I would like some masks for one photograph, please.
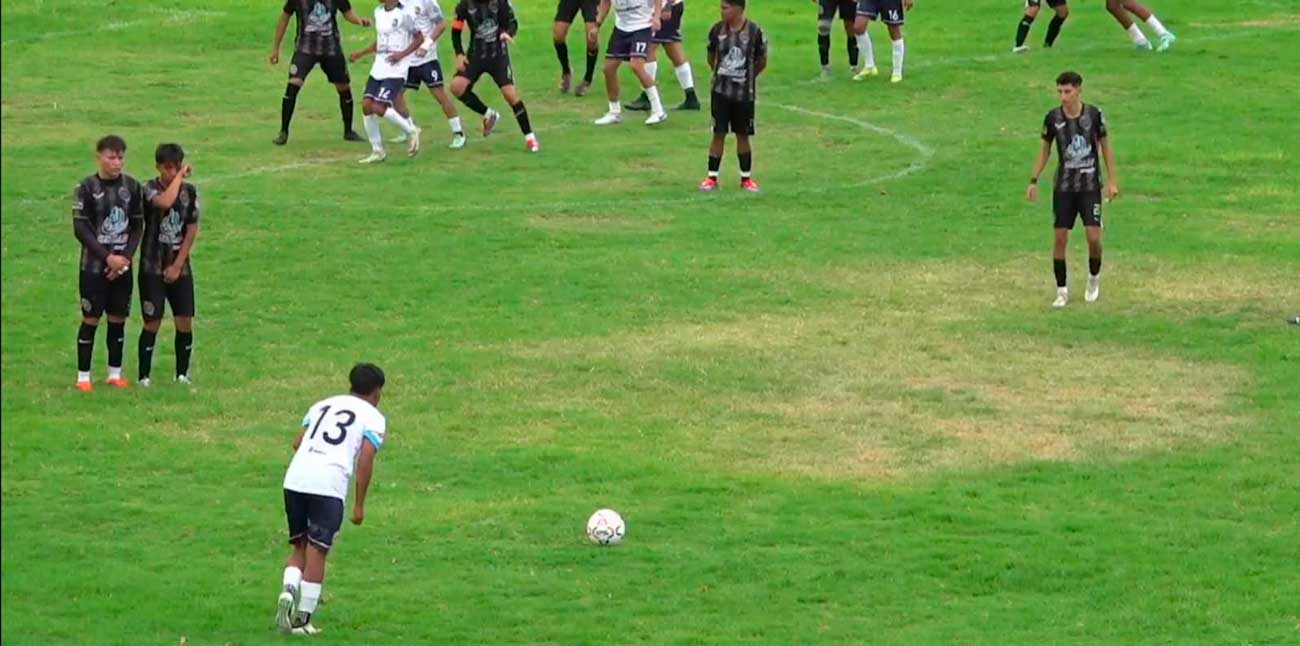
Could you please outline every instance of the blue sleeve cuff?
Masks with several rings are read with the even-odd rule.
[[[364,439],[369,440],[378,452],[382,447],[383,441],[379,436],[372,431],[366,430],[363,435]]]

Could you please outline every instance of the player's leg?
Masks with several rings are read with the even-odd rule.
[[[381,89],[379,95],[373,99],[379,116],[396,126],[407,135],[408,156],[415,156],[420,151],[420,139],[421,129],[409,118],[394,107],[394,103],[404,95],[405,78],[389,78],[380,80]]]
[[[526,148],[531,152],[539,152],[540,148],[538,141],[532,127],[526,106],[519,96],[510,76],[507,71],[507,76],[500,80],[510,81],[500,86],[503,97],[514,113],[521,132],[525,138]]]
[[[861,70],[853,76],[853,80],[860,81],[879,74],[875,63],[873,46],[870,39],[868,28],[873,16],[868,14],[875,10],[866,5],[869,0],[863,0],[859,5],[859,10],[855,20],[854,27],[858,40],[862,65]]]
[[[1150,9],[1136,0],[1122,0],[1123,7],[1129,12],[1146,23],[1155,33],[1160,40],[1156,50],[1162,52],[1168,50],[1172,45],[1176,38],[1153,13]]]
[[[850,11],[845,12],[842,7],[841,12],[842,24],[846,40],[846,52],[850,66],[850,70],[854,73],[860,71],[859,67],[860,55],[860,45],[858,35],[856,29],[856,19],[855,12],[852,8],[856,4],[849,4]]]
[[[442,81],[440,66],[437,72],[438,82],[429,88],[431,94],[441,107],[447,120],[452,133],[452,141],[449,147],[456,149],[464,147],[466,140],[458,110],[446,90]],[[434,61],[435,66],[438,61]]]
[[[1077,197],[1076,193],[1062,191],[1054,191],[1053,196],[1054,227],[1053,250],[1052,254],[1053,262],[1053,270],[1056,282],[1057,292],[1056,298],[1053,303],[1053,307],[1064,307],[1068,302],[1068,288],[1066,254],[1070,232],[1078,213]]]
[[[1152,48],[1151,44],[1138,25],[1134,22],[1125,9],[1122,0],[1106,0],[1106,9],[1112,16],[1129,35],[1133,43],[1138,49],[1147,50]]]
[[[1031,27],[1038,14],[1041,9],[1041,0],[1026,0],[1026,4],[1023,17],[1019,23],[1017,29],[1012,52],[1017,53],[1025,51],[1029,48],[1024,44],[1026,40]]]
[[[594,74],[599,58],[599,28],[595,22],[594,11],[591,19],[584,19],[584,24],[586,39],[586,64],[583,79],[574,92],[576,96],[584,96],[589,91],[594,79]]]
[[[680,110],[700,110],[700,105],[695,88],[695,83],[691,66],[682,42],[667,43],[663,47],[664,51],[674,66],[674,72],[680,85],[684,92],[684,102],[676,107]]]
[[[731,102],[723,96],[715,92],[711,98],[712,138],[709,150],[708,165],[708,174],[706,178],[699,186],[699,190],[707,192],[717,190],[722,156],[725,148],[725,138],[730,129],[730,110]]]
[[[79,288],[82,319],[77,336],[77,360],[78,374],[76,386],[80,391],[92,391],[91,370],[97,327],[106,305],[108,292],[105,277],[99,272],[81,272],[79,279]]]
[[[284,145],[288,140],[290,124],[296,107],[297,98],[306,78],[316,63],[316,57],[295,51],[289,67],[289,76],[282,99],[281,122],[281,128],[273,143],[277,145]]]
[[[167,298],[172,310],[175,329],[175,381],[188,386],[192,382],[189,375],[194,343],[193,328],[193,318],[195,314],[194,284],[192,275],[183,275],[166,287]]]
[[[1044,47],[1052,47],[1069,15],[1069,8],[1065,0],[1049,0],[1049,4],[1054,9],[1055,15],[1051,20],[1045,38]]]
[[[106,342],[108,353],[108,376],[107,383],[116,387],[125,387],[129,384],[122,374],[126,322],[129,315],[129,309],[133,288],[131,270],[108,282],[109,294],[105,310],[108,320]]]
[[[607,113],[595,121],[595,125],[608,125],[622,122],[622,108],[619,99],[619,85],[618,70],[625,56],[616,49],[624,46],[623,39],[620,35],[623,33],[616,28],[606,49],[606,59],[603,66],[603,73],[605,82],[608,105]]]
[[[326,558],[342,522],[343,504],[342,499],[315,495],[307,495],[309,521],[306,536],[307,544],[300,599],[292,630],[294,634],[314,634],[319,631],[312,625],[311,620],[321,596],[326,567]]]
[[[900,82],[903,78],[903,69],[905,54],[905,48],[903,32],[904,18],[904,13],[901,0],[882,0],[883,7],[882,18],[886,24],[891,41],[892,69],[890,81],[894,83]]]
[[[404,85],[405,90],[396,97],[393,105],[395,110],[415,124],[407,97],[407,91],[418,91],[420,87],[429,63],[417,66],[412,66],[408,70]],[[403,143],[408,141],[408,137],[403,131],[388,140],[393,143]]]
[[[817,44],[822,80],[831,78],[830,58],[831,38],[832,27],[835,15],[836,0],[819,0],[819,6],[817,40]]]
[[[307,531],[309,523],[308,518],[309,508],[304,494],[284,488],[283,492],[284,508],[291,550],[285,562],[282,580],[282,588],[278,596],[275,623],[281,631],[287,632],[291,630],[294,620],[303,580],[303,572],[306,566]]]
[[[752,179],[752,157],[751,138],[756,133],[755,124],[755,101],[744,101],[735,103],[732,115],[731,130],[735,133],[737,142],[737,153],[741,182],[741,188],[750,192],[758,192],[761,187]]]
[[[1085,302],[1094,302],[1099,298],[1100,286],[1100,273],[1102,265],[1102,199],[1100,191],[1084,194],[1084,199],[1080,206],[1087,241],[1089,256],[1089,278],[1085,295]]]
[[[573,16],[569,16],[563,20],[561,13],[566,11],[566,5],[571,5],[576,15],[577,4],[566,0],[561,0],[553,27],[553,42],[556,54],[561,67],[560,91],[563,95],[569,93],[572,76],[567,41],[568,33],[570,29]]]
[[[138,385],[146,387],[152,386],[151,376],[153,357],[157,334],[160,328],[166,303],[166,289],[161,276],[141,272],[139,279],[140,301],[143,323],[137,346],[138,374]]]
[[[647,73],[652,78],[652,84],[657,83],[657,56],[658,48],[656,43],[652,41],[649,46],[644,65]],[[648,111],[650,107],[649,99],[644,89],[635,101],[624,105],[625,109],[637,111]]]
[[[652,29],[647,28],[636,32],[631,35],[632,41],[630,55],[628,62],[634,73],[638,78],[650,103],[650,114],[645,123],[651,125],[661,123],[667,118],[667,114],[663,107],[655,78],[648,72],[646,60],[650,50]]]
[[[500,115],[494,110],[488,108],[473,90],[474,83],[481,76],[484,68],[479,60],[468,60],[464,69],[458,71],[452,82],[452,94],[459,98],[463,104],[482,117],[483,136],[489,136],[494,129]]]
[[[321,61],[321,67],[327,78],[335,87],[338,94],[339,107],[343,128],[343,139],[349,141],[364,141],[354,130],[354,105],[347,62],[343,55],[339,55],[327,57]]]
[[[366,89],[363,99],[363,121],[365,130],[372,149],[372,153],[358,162],[363,163],[372,163],[381,162],[386,159],[386,152],[384,148],[382,134],[380,129],[378,112],[380,105],[374,100],[381,88],[378,79],[371,77],[367,81]]]

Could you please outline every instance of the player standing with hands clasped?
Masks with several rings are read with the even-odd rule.
[[[757,76],[767,67],[767,38],[761,28],[745,16],[746,0],[721,0],[721,21],[714,24],[709,33],[708,60],[713,73],[711,100],[711,110],[713,121],[713,136],[709,151],[708,176],[699,186],[699,190],[708,192],[718,189],[718,176],[727,133],[734,133],[737,141],[737,149],[742,189],[751,192],[759,192],[759,185],[751,178],[752,162],[750,139],[755,133],[756,91]]]
[[[1109,181],[1104,185],[1108,200],[1117,197],[1119,192],[1115,161],[1103,115],[1099,108],[1083,103],[1081,99],[1082,76],[1069,70],[1057,77],[1057,91],[1062,105],[1046,113],[1043,123],[1041,137],[1042,144],[1026,194],[1028,201],[1036,201],[1038,194],[1037,182],[1049,159],[1054,141],[1057,149],[1058,163],[1053,189],[1054,231],[1053,264],[1057,287],[1057,295],[1052,307],[1065,307],[1068,302],[1066,252],[1069,236],[1076,218],[1081,218],[1085,227],[1089,252],[1089,278],[1085,298],[1086,302],[1095,302],[1099,296],[1102,259],[1102,185],[1097,152],[1104,156]]]

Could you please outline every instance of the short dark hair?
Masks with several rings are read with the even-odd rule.
[[[729,5],[743,9],[746,7],[746,0],[721,0]]]
[[[385,377],[383,371],[376,365],[369,363],[358,363],[351,370],[349,376],[352,393],[365,396],[371,395],[383,387],[385,383]]]
[[[179,163],[183,162],[185,155],[184,151],[180,145],[175,143],[165,143],[160,145],[156,148],[155,155],[155,160],[157,165],[161,165],[167,163]]]
[[[101,153],[107,150],[121,154],[126,152],[127,146],[125,141],[121,136],[110,134],[99,139],[96,145],[96,152]]]
[[[1066,71],[1057,76],[1056,83],[1058,86],[1063,85],[1070,85],[1076,87],[1081,87],[1083,83],[1081,75],[1073,71]]]

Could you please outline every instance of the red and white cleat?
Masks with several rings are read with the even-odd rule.
[[[753,193],[761,192],[760,186],[751,178],[745,178],[741,180],[741,188],[746,191]]]
[[[716,177],[708,177],[699,185],[698,190],[702,192],[712,192],[718,189],[719,184]]]

